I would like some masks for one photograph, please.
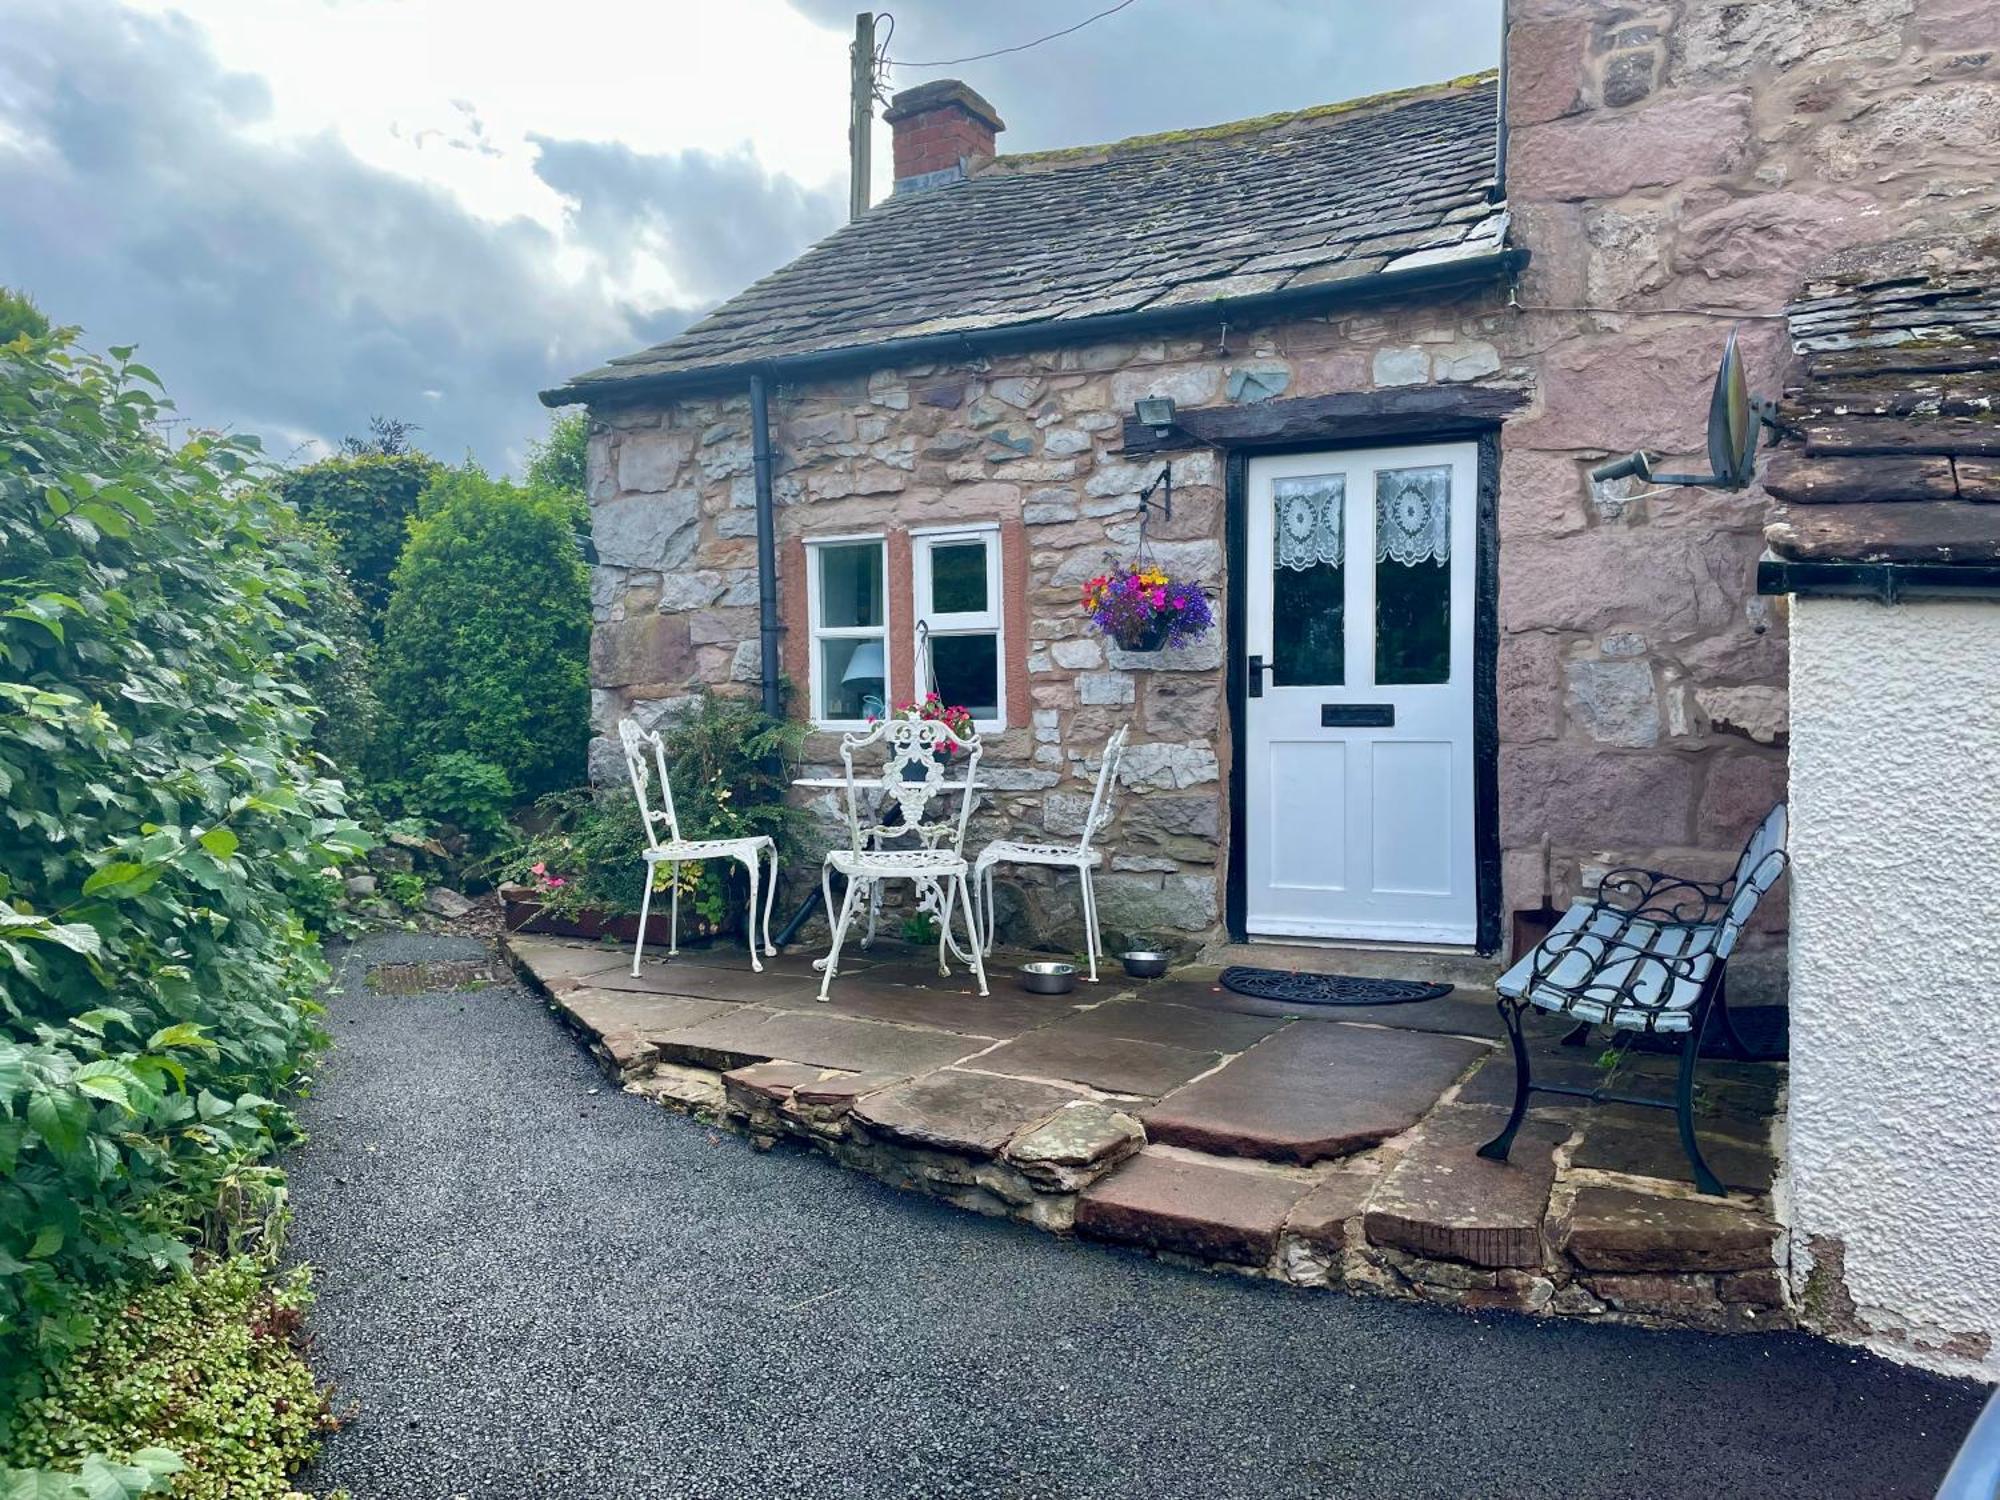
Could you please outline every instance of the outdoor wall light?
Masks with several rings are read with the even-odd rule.
[[[1135,403],[1134,416],[1140,424],[1152,428],[1156,438],[1165,438],[1175,422],[1175,404],[1172,398],[1162,397],[1139,398]]]

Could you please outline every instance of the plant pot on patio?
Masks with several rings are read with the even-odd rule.
[[[608,913],[589,908],[572,913],[552,913],[530,887],[508,883],[500,887],[506,931],[534,935],[574,937],[589,940],[612,939],[624,945],[634,942],[638,933],[637,913]],[[691,912],[684,901],[680,935],[681,945],[704,944],[718,936],[718,929]],[[646,931],[647,945],[670,943],[670,920],[668,911],[656,909],[649,914]],[[732,920],[740,921],[740,913],[732,902]]]

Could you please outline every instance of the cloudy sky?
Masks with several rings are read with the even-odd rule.
[[[417,422],[431,451],[511,469],[547,421],[533,393],[595,363],[659,340],[838,226],[845,212],[847,54],[854,0],[143,0],[0,0],[0,282],[30,291],[56,320],[83,324],[93,344],[138,342],[191,420],[260,434],[274,457],[307,457],[379,413]],[[1083,19],[1112,0],[906,0],[895,12],[889,89],[956,75],[986,93],[1009,123],[1002,151],[1071,145],[1291,108],[1431,81],[1490,66],[1498,55],[1498,0],[1139,0],[1077,33],[1025,52],[942,68],[917,66],[1013,45]],[[877,123],[875,183],[887,189],[887,128]]]

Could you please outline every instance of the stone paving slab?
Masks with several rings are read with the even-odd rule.
[[[1571,1166],[1684,1183],[1691,1181],[1691,1169],[1682,1150],[1673,1113],[1613,1105],[1588,1107],[1577,1115],[1583,1137],[1570,1154]],[[1768,1124],[1736,1121],[1712,1124],[1697,1113],[1696,1133],[1704,1158],[1725,1186],[1755,1193],[1768,1192],[1776,1171],[1776,1158],[1768,1143]],[[1746,1140],[1733,1133],[1739,1129],[1755,1130],[1761,1139]]]
[[[844,974],[835,980],[826,1007],[827,1012],[999,1038],[1012,1037],[1076,1013],[1074,1007],[1059,997],[1027,997],[1006,994],[997,982],[993,994],[982,998],[970,989],[963,992],[878,982],[868,975],[850,982]],[[817,1004],[815,987],[810,996]]]
[[[811,1002],[816,997],[817,983],[789,976],[755,973],[746,966],[740,969],[684,963],[677,959],[670,962],[645,962],[638,976],[633,976],[625,965],[589,977],[588,983],[594,987],[637,993],[695,998],[734,1003],[790,1004]]]
[[[734,1006],[706,1000],[615,991],[582,984],[558,996],[557,1005],[579,1025],[601,1034],[624,1030],[634,1031],[652,1040],[735,1010]]]
[[[1113,1093],[1156,1099],[1217,1065],[1221,1055],[1104,1035],[1061,1025],[1035,1031],[984,1054],[971,1065],[983,1071],[1030,1077],[1065,1079]]]
[[[571,943],[549,939],[517,936],[509,937],[508,946],[516,960],[529,967],[540,984],[552,995],[582,983],[588,977],[629,967],[629,954],[604,945]]]
[[[897,1026],[820,1012],[789,1011],[747,1006],[658,1039],[663,1054],[700,1062],[710,1056],[729,1059],[725,1067],[758,1060],[780,1059],[857,1072],[893,1073],[906,1077],[935,1069],[991,1046],[995,1039]]]
[[[1539,1266],[1545,1261],[1542,1226],[1555,1176],[1554,1149],[1568,1134],[1567,1127],[1528,1118],[1516,1136],[1508,1163],[1488,1161],[1475,1155],[1478,1147],[1497,1134],[1506,1121],[1506,1111],[1458,1104],[1442,1106],[1423,1121],[1399,1160],[1370,1197],[1364,1225],[1369,1241],[1426,1257],[1490,1268]]]
[[[1052,1084],[941,1069],[893,1089],[867,1095],[854,1103],[851,1118],[868,1127],[910,1144],[981,1158],[995,1158],[1012,1138],[1042,1122],[1079,1096]]]
[[[1413,1126],[1486,1048],[1478,1043],[1445,1036],[1360,1027],[1295,1024],[1273,1034],[1215,1072],[1166,1097],[1141,1115],[1151,1139],[1219,1154],[1307,1165],[1362,1150]]]
[[[1163,1003],[1148,999],[1132,998],[1109,1001],[1056,1024],[1066,1033],[1091,1033],[1171,1046],[1195,1052],[1234,1053],[1245,1050],[1286,1024],[1283,1018],[1241,1015],[1221,1010]]]
[[[1111,1175],[1088,1187],[1078,1198],[1075,1226],[1079,1232],[1098,1238],[1238,1265],[1261,1266],[1272,1260],[1288,1214],[1313,1185],[1303,1176],[1253,1166],[1187,1159],[1149,1146]]]
[[[1580,1189],[1554,1232],[1558,1246],[1585,1269],[1612,1272],[1756,1271],[1772,1266],[1780,1228],[1768,1218],[1727,1199],[1665,1197],[1594,1184]]]

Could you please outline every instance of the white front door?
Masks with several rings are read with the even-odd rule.
[[[1471,944],[1476,936],[1473,733],[1473,638],[1477,449],[1467,443],[1254,458],[1248,465],[1246,632],[1246,927],[1249,935]]]

